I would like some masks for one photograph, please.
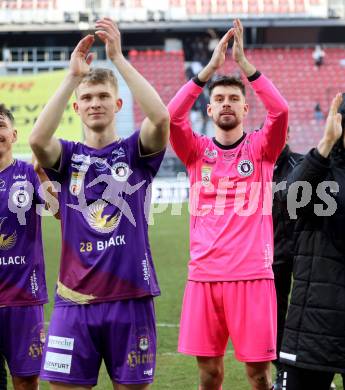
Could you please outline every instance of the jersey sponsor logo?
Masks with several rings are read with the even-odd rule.
[[[108,240],[104,241],[100,241],[100,240],[96,242],[97,250],[98,251],[102,251],[112,246],[119,246],[126,245],[125,236],[126,235],[118,235],[120,236],[112,237]]]
[[[211,181],[211,177],[212,169],[210,166],[204,165],[203,167],[202,165],[201,171],[202,185],[206,187],[207,186],[209,185]]]
[[[224,151],[222,155],[224,160],[229,161],[233,160],[236,156],[236,154],[234,152],[230,151]]]
[[[82,187],[85,175],[85,173],[81,172],[72,172],[71,177],[69,189],[71,194],[75,196],[79,195]]]
[[[121,215],[120,210],[113,216],[107,214],[103,214],[108,203],[102,200],[98,200],[88,207],[87,213],[86,215],[86,219],[89,225],[95,230],[101,233],[108,233],[112,232],[117,228],[119,224],[121,219]]]
[[[107,170],[109,166],[106,160],[105,159],[97,158],[96,158],[94,162],[94,163],[96,170],[102,172]]]
[[[2,266],[13,265],[17,265],[26,264],[25,260],[25,256],[10,256],[8,257],[0,257],[0,265]]]
[[[6,191],[6,182],[2,179],[0,179],[0,191]]]
[[[58,337],[60,336],[49,335],[48,342],[48,347],[57,349],[68,350],[73,351],[74,347],[74,338]]]
[[[265,246],[264,257],[264,266],[266,269],[270,269],[272,265],[273,261],[273,251],[271,245],[268,243],[267,242]]]
[[[243,160],[238,163],[237,168],[238,172],[241,176],[246,177],[250,176],[254,171],[254,167],[252,162],[249,160]]]
[[[0,218],[0,250],[8,250],[12,248],[13,248],[16,243],[17,239],[17,235],[16,231],[10,234],[6,234],[2,233],[2,226],[7,217],[2,217],[4,218]]]
[[[37,278],[36,272],[34,269],[30,277],[31,292],[34,297],[36,297],[39,290],[39,286]]]
[[[30,196],[28,192],[24,189],[19,189],[12,194],[12,200],[15,205],[20,208],[24,208],[24,207],[28,206],[28,205],[30,201]],[[25,184],[21,183],[20,184],[16,183],[13,185],[26,185],[26,182]]]
[[[83,162],[87,163],[87,165],[90,165],[90,160],[91,160],[90,156],[81,154],[78,154],[74,153],[71,158],[71,160],[78,163]]]
[[[137,351],[131,351],[127,356],[127,365],[131,368],[137,368],[135,367],[155,362],[154,361],[154,353],[145,353]]]
[[[44,370],[49,371],[70,374],[71,367],[72,355],[50,352],[52,351],[47,351],[45,359],[44,368]]]
[[[121,147],[118,149],[116,149],[112,151],[112,162],[114,163],[120,158],[124,158],[125,156],[125,152],[123,148]]]
[[[22,175],[18,174],[19,175],[13,175],[13,180],[27,180],[27,178],[26,174]]]
[[[146,281],[149,286],[150,283],[150,276],[151,278],[150,272],[150,268],[147,253],[145,253],[145,259],[142,260],[143,276],[144,280]]]
[[[212,160],[215,160],[218,156],[218,151],[216,150],[211,150],[207,148],[206,149],[204,153],[204,156]]]
[[[113,165],[111,170],[113,178],[118,181],[123,182],[127,180],[130,174],[130,170],[128,164],[124,162],[118,162]]]
[[[86,173],[88,171],[89,167],[90,166],[86,164],[82,164],[80,165],[72,163],[71,166],[73,168],[78,169],[78,171]]]

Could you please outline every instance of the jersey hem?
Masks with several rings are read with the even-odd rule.
[[[21,307],[34,306],[43,305],[49,303],[49,301],[50,300],[46,299],[44,300],[43,300],[35,302],[27,302],[5,303],[1,303],[0,301],[0,308],[5,307]]]
[[[158,292],[154,292],[152,293],[135,296],[129,296],[117,297],[106,299],[101,299],[93,300],[87,303],[81,303],[63,300],[63,298],[59,297],[60,300],[58,302],[54,301],[54,307],[71,306],[82,305],[86,306],[94,304],[98,304],[102,303],[113,302],[124,300],[133,300],[148,297],[155,297],[160,295],[161,293],[159,290]]]
[[[250,276],[246,276],[233,278],[229,277],[229,278],[224,277],[214,278],[209,278],[211,277],[204,278],[188,276],[187,280],[189,281],[198,282],[212,283],[213,282],[235,282],[244,281],[265,280],[274,280],[274,275],[265,275],[259,276],[261,275],[256,275],[252,277]]]

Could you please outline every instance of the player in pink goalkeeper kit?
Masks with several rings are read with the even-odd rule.
[[[243,52],[243,29],[239,20],[235,20],[233,28],[229,30],[218,44],[208,65],[192,80],[182,87],[169,104],[171,119],[171,143],[176,153],[187,167],[191,185],[190,198],[191,223],[190,228],[190,256],[188,280],[184,296],[179,343],[179,352],[196,356],[200,372],[200,390],[221,389],[224,373],[223,358],[229,338],[232,342],[237,360],[245,362],[249,381],[253,389],[271,389],[270,361],[276,358],[276,300],[272,270],[273,244],[271,205],[273,166],[285,143],[288,120],[288,104],[270,81],[248,62]],[[210,138],[196,134],[191,129],[188,118],[190,110],[206,83],[223,64],[229,40],[233,37],[234,41],[232,56],[248,79],[253,89],[265,106],[267,114],[263,129],[250,134],[244,133],[243,120],[249,110],[245,100],[245,89],[241,80],[233,77],[221,77],[210,85],[210,103],[207,110],[214,123],[215,137]]]

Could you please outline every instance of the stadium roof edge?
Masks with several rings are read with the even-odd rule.
[[[188,31],[213,28],[226,30],[229,26],[229,20],[214,20],[174,21],[144,22],[120,22],[119,26],[122,31],[130,32],[164,30],[179,30]],[[296,27],[345,26],[345,19],[307,18],[290,18],[283,18],[279,19],[275,18],[264,18],[243,19],[243,23],[245,27]],[[14,24],[13,22],[10,24],[0,24],[0,33],[19,32],[47,32],[51,31],[58,32],[72,32],[83,31],[88,32],[94,29],[93,24],[82,23],[84,25],[70,23],[54,24]]]

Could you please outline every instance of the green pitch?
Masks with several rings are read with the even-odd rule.
[[[155,382],[152,387],[153,390],[188,390],[197,389],[198,375],[194,358],[177,354],[178,325],[183,292],[187,273],[188,252],[189,244],[189,224],[187,208],[184,204],[182,216],[171,216],[171,206],[163,213],[154,215],[154,224],[150,228],[151,246],[162,293],[156,300],[156,308],[158,328],[158,346],[157,365]],[[43,219],[46,260],[46,271],[49,294],[51,302],[46,307],[46,320],[49,320],[52,307],[54,285],[57,278],[60,249],[60,228],[58,222],[49,217]],[[250,390],[246,379],[243,365],[234,360],[230,345],[225,361],[225,377],[224,390]],[[104,390],[113,389],[104,367],[102,366],[98,383],[95,389]],[[337,390],[343,389],[340,376],[336,377]],[[49,390],[48,383],[42,382],[39,390]]]

